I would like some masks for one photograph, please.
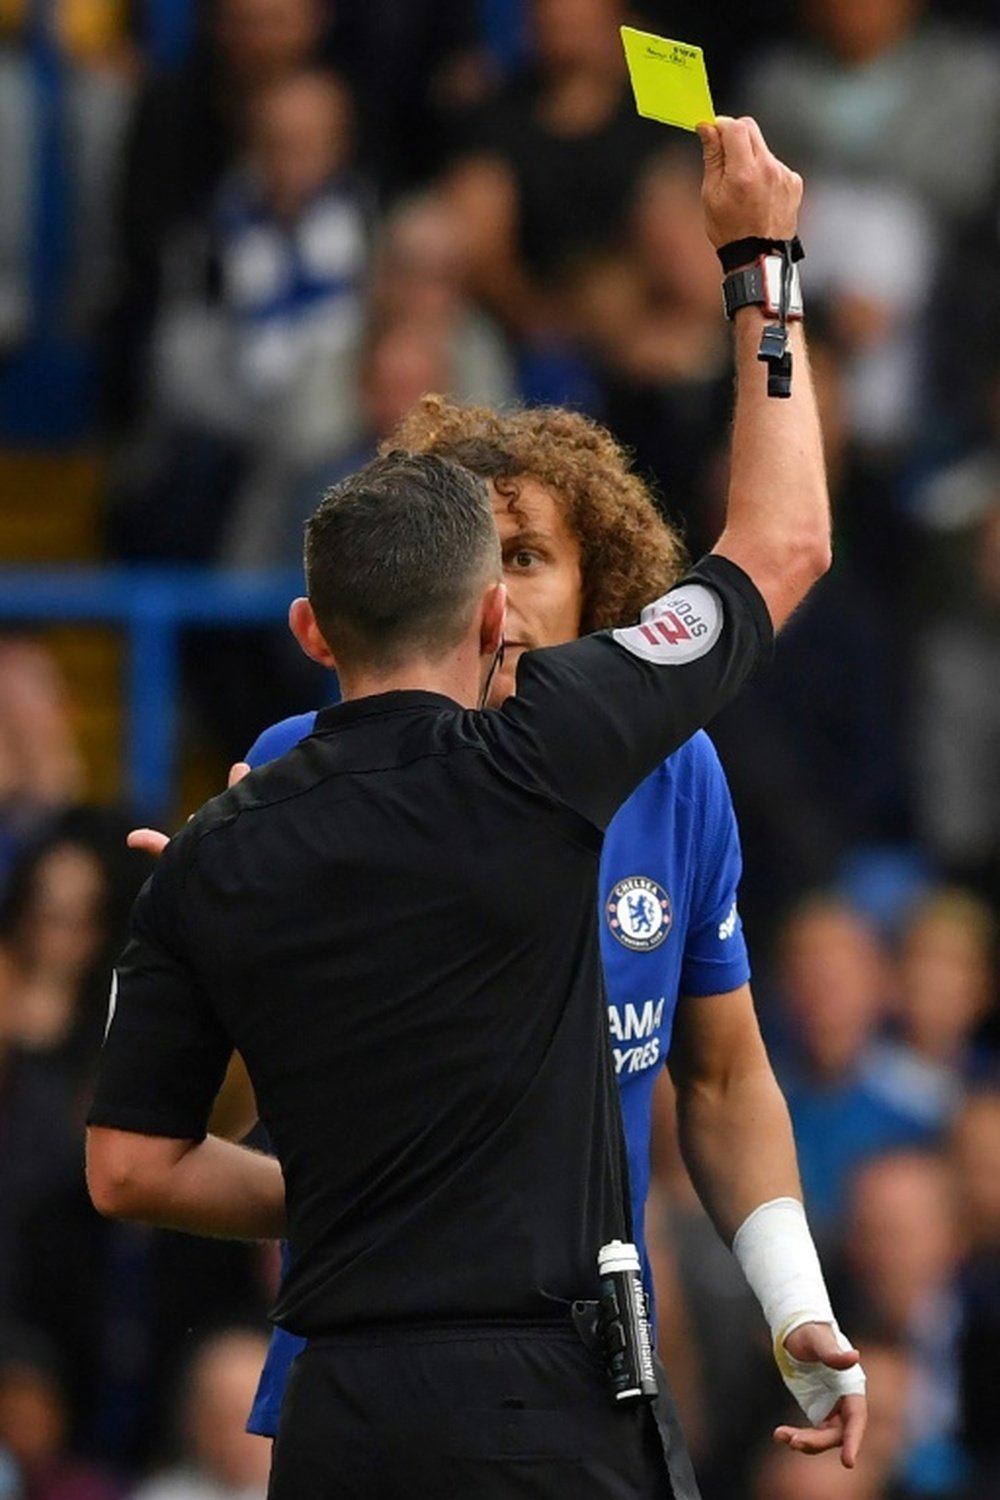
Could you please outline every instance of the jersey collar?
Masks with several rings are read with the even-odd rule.
[[[461,705],[444,694],[419,690],[394,690],[345,701],[320,711],[316,717],[314,732],[329,732],[366,718],[429,709],[463,712]]]

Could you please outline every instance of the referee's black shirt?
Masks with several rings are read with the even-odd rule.
[[[571,1299],[593,1295],[597,1249],[623,1227],[607,1164],[618,1131],[594,905],[602,829],[635,786],[733,694],[771,642],[767,610],[748,577],[729,562],[712,556],[668,596],[663,620],[525,655],[519,667],[518,695],[499,710],[475,713],[434,692],[404,691],[354,700],[319,714],[314,735],[203,808],[170,845],[136,903],[130,942],[123,955],[90,1123],[165,1137],[200,1140],[232,1047],[242,1052],[286,1180],[291,1267],[275,1313],[280,1324],[306,1337],[358,1325],[549,1318]]]

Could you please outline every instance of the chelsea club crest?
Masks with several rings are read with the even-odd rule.
[[[633,876],[622,880],[614,886],[605,904],[605,915],[610,930],[616,939],[629,949],[643,951],[653,950],[668,936],[672,923],[672,914],[669,896],[662,886],[646,876]]]

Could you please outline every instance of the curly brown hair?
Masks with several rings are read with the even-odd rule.
[[[404,418],[382,449],[432,453],[455,460],[485,480],[512,482],[500,488],[511,495],[511,508],[516,508],[516,479],[531,477],[552,494],[580,542],[583,593],[581,627],[583,633],[634,623],[644,605],[665,592],[683,574],[688,560],[680,537],[662,519],[645,484],[630,468],[627,454],[606,429],[581,414],[556,407],[524,408],[502,414],[485,407],[458,404],[442,395],[426,395]]]

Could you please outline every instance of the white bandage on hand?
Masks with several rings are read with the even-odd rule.
[[[820,1361],[806,1362],[795,1359],[785,1347],[784,1338],[794,1330],[790,1329],[774,1341],[775,1359],[784,1382],[812,1425],[819,1425],[844,1395],[864,1395],[866,1387],[866,1377],[860,1364],[845,1370],[834,1370]],[[833,1319],[832,1327],[839,1348],[846,1351],[853,1347]],[[795,1326],[802,1326],[800,1321]]]
[[[836,1324],[818,1257],[802,1204],[796,1198],[784,1197],[762,1204],[749,1215],[735,1235],[732,1248],[748,1282],[759,1301],[771,1333],[776,1362],[784,1382],[812,1424],[821,1422],[844,1395],[865,1393],[865,1376],[859,1365],[845,1371],[834,1370],[820,1362],[803,1362],[792,1358],[784,1344],[791,1332],[809,1322],[825,1323],[832,1326],[839,1348],[852,1348]]]

